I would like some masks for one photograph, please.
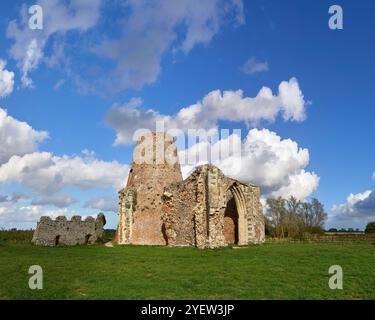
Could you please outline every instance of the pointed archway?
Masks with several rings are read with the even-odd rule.
[[[232,195],[233,195],[232,199],[234,199],[237,216],[237,226],[236,230],[237,234],[237,245],[248,245],[248,236],[247,213],[245,196],[240,185],[238,183],[234,183],[229,189]],[[229,199],[227,206],[231,204]]]
[[[224,214],[224,232],[225,240],[226,244],[238,244],[238,213],[236,204],[233,196],[230,192],[230,198],[228,202],[227,203]]]

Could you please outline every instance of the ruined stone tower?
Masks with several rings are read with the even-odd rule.
[[[226,177],[220,169],[211,165],[204,165],[196,168],[194,172],[183,182],[174,138],[164,133],[147,133],[139,140],[135,148],[133,160],[126,187],[119,192],[119,220],[116,238],[119,244],[186,246],[195,246],[201,248],[212,248],[234,244],[243,245],[263,243],[265,238],[265,228],[259,187]]]
[[[166,186],[172,183],[182,181],[182,176],[175,143],[174,138],[167,134],[160,132],[156,133],[147,133],[143,135],[136,145],[132,164],[126,187],[119,192],[119,222],[117,232],[117,240],[119,244],[160,245],[166,245],[165,234],[161,218],[162,198],[163,193]]]

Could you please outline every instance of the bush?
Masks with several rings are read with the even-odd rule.
[[[375,221],[373,222],[369,222],[366,227],[365,232],[367,234],[375,234]]]
[[[105,230],[104,231],[103,238],[104,242],[111,241],[113,241],[115,236],[116,230],[112,229],[107,229]]]

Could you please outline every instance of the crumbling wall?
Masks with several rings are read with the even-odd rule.
[[[182,183],[176,183],[166,187],[163,197],[162,217],[163,225],[163,230],[167,240],[167,244],[171,246],[196,246],[196,242],[194,230],[196,227],[196,223],[194,211],[197,204],[195,188],[194,187],[194,177],[186,180]]]
[[[204,165],[197,168],[185,181],[171,185],[165,189],[163,200],[162,218],[164,223],[169,246],[196,246],[200,248],[212,248],[224,246],[230,243],[236,243],[240,245],[264,243],[264,220],[260,198],[260,189],[255,186],[241,183],[225,176],[217,167],[210,165]],[[232,225],[228,222],[228,218],[232,220]]]
[[[198,167],[185,181],[167,187],[164,193],[163,220],[164,222],[169,245],[174,246],[196,246],[200,248],[225,246],[224,227],[225,191],[226,185],[225,177],[217,167],[207,165]]]
[[[89,217],[84,220],[79,216],[75,216],[68,220],[65,216],[61,216],[53,220],[49,217],[42,217],[38,223],[33,236],[32,242],[37,245],[47,246],[66,245],[70,246],[75,245],[92,244],[103,240],[104,226],[106,222],[105,218],[103,214],[99,214],[96,219]]]
[[[260,244],[265,242],[265,222],[263,213],[263,209],[262,205],[260,201],[260,188],[256,186],[251,186],[247,185],[245,189],[245,198],[247,217],[248,235],[247,242],[253,244]]]

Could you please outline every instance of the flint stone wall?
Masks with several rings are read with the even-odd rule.
[[[89,217],[84,220],[82,220],[81,216],[74,216],[69,220],[64,216],[57,217],[54,221],[49,217],[42,217],[38,223],[32,241],[35,245],[46,246],[66,245],[68,246],[88,244],[92,244],[103,240],[104,226],[106,222],[104,214],[99,214],[96,219]]]
[[[164,223],[167,238],[169,246],[196,246],[200,248],[214,248],[224,246],[228,244],[235,243],[242,245],[263,243],[265,239],[265,230],[264,219],[260,197],[260,187],[243,183],[227,177],[217,167],[210,165],[204,165],[197,168],[185,181],[172,184],[166,188],[163,197],[162,219]]]

